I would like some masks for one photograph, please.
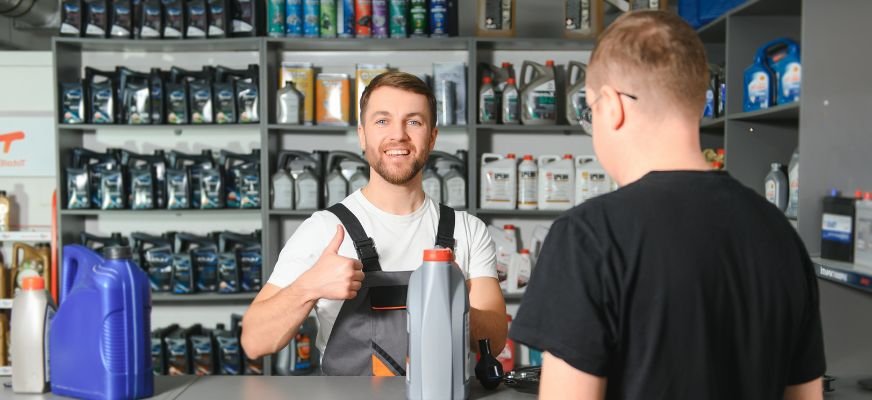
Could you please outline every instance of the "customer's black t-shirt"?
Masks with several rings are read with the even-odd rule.
[[[607,399],[781,399],[786,385],[803,383],[824,375],[825,367],[817,283],[806,249],[781,211],[724,172],[651,172],[641,179],[613,193],[594,198],[569,211],[553,222],[509,336],[517,341],[547,351],[576,368],[607,379]]]

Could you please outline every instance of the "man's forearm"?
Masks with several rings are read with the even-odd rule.
[[[500,312],[477,309],[470,307],[470,344],[473,351],[477,353],[479,351],[478,340],[486,338],[490,340],[491,352],[495,355],[499,354],[505,346],[507,334],[507,320],[505,312]]]
[[[286,345],[296,334],[300,326],[309,315],[317,300],[313,298],[298,287],[293,284],[276,292],[262,300],[255,299],[243,318],[242,345],[247,357],[256,358],[276,352]],[[259,296],[269,294],[262,292]]]

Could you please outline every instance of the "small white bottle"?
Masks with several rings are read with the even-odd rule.
[[[776,206],[782,211],[786,210],[788,199],[788,183],[787,178],[781,170],[782,165],[778,163],[772,163],[770,172],[765,179],[765,196],[768,201]]]
[[[479,122],[482,124],[495,124],[497,121],[497,111],[499,106],[497,103],[497,99],[495,91],[492,85],[492,79],[489,77],[483,77],[482,86],[479,92]]]
[[[302,117],[303,94],[296,89],[293,81],[286,81],[285,86],[278,91],[277,96],[277,108],[276,113],[277,123],[282,124],[300,125]]]
[[[533,159],[532,155],[526,153],[518,167],[518,192],[517,197],[518,205],[518,209],[523,210],[534,210],[538,208],[538,167],[536,163]]]
[[[45,282],[42,277],[36,276],[25,278],[22,282],[21,290],[14,296],[13,305],[11,339],[11,350],[15,357],[12,369],[12,388],[15,393],[43,393],[48,389],[49,375],[47,345],[50,324],[55,312],[55,306],[45,290]]]
[[[501,123],[508,125],[515,125],[520,123],[519,93],[514,78],[508,78],[506,85],[502,93],[501,100]]]

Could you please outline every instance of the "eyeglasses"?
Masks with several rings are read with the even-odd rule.
[[[580,116],[580,123],[582,127],[586,134],[592,135],[592,106],[598,102],[602,97],[601,95],[593,102],[587,105],[587,106],[582,112]],[[618,94],[629,98],[633,100],[638,100],[637,96],[631,94],[620,92]]]

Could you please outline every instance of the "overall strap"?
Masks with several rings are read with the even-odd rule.
[[[379,263],[379,257],[374,245],[374,241],[366,233],[357,217],[341,203],[337,203],[326,209],[336,215],[345,228],[352,240],[359,259],[363,266],[363,272],[382,271],[381,267]]]
[[[454,252],[455,244],[455,240],[453,236],[455,227],[455,213],[454,209],[441,203],[440,208],[439,219],[436,238],[436,246],[450,249]]]

